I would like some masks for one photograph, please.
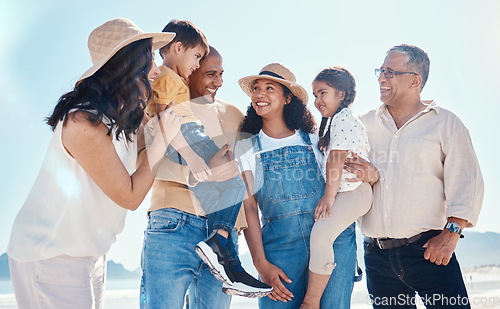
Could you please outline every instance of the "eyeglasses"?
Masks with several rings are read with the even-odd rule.
[[[417,73],[413,72],[398,71],[394,71],[390,69],[384,70],[386,69],[375,69],[375,73],[376,77],[380,77],[383,73],[386,78],[393,78],[395,74],[396,75],[407,74],[418,75]]]

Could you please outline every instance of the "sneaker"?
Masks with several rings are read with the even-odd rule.
[[[211,236],[204,241],[199,242],[195,247],[195,250],[200,257],[208,266],[211,272],[217,280],[232,286],[232,280],[233,276],[231,271],[229,268],[229,257],[227,249],[222,247],[218,239],[216,231]]]
[[[225,283],[223,285],[222,290],[225,294],[232,295],[236,295],[245,297],[250,298],[258,298],[266,296],[273,291],[272,287],[256,279],[245,271],[232,271],[234,278],[231,286]]]

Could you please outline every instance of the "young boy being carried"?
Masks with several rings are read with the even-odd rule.
[[[230,259],[226,246],[241,206],[245,191],[245,184],[239,175],[231,179],[221,182],[211,181],[205,182],[211,173],[207,163],[219,150],[216,144],[205,134],[204,128],[189,106],[190,96],[186,81],[189,77],[199,66],[200,60],[208,54],[209,46],[206,37],[194,24],[188,21],[174,20],[166,25],[162,32],[175,32],[176,36],[171,42],[160,50],[163,61],[160,75],[153,84],[153,96],[148,105],[146,111],[149,116],[162,112],[171,104],[174,111],[181,121],[181,130],[172,141],[165,154],[170,159],[179,164],[186,164],[198,183],[190,188],[200,202],[207,217],[209,229],[213,231],[207,239],[197,244],[195,249],[199,256],[209,267],[214,277],[225,283],[223,291],[228,294],[233,294],[248,297],[263,297],[272,291],[272,287],[257,280],[247,273],[242,267],[238,259]]]

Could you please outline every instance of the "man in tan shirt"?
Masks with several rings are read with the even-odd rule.
[[[222,283],[216,280],[207,267],[195,252],[195,245],[206,239],[210,231],[202,208],[187,184],[195,184],[187,166],[177,164],[165,157],[160,163],[152,189],[151,204],[148,214],[149,220],[145,234],[141,265],[143,272],[141,283],[141,308],[183,308],[185,293],[189,290],[190,307],[199,308],[229,308],[231,297],[222,292]],[[237,133],[244,116],[238,108],[226,102],[215,99],[216,92],[222,84],[222,56],[211,46],[210,53],[200,63],[200,67],[190,76],[189,83],[191,100],[190,106],[197,117],[205,127],[205,132],[221,149],[209,163],[212,173],[206,181],[223,181],[234,177],[239,174],[237,162],[228,160],[224,154],[234,148]],[[240,230],[247,227],[242,207],[235,227]],[[228,241],[228,250],[231,252],[237,244],[237,232],[233,231],[231,238],[236,242]],[[240,264],[234,251],[229,264]],[[144,147],[139,144],[139,161],[144,154]]]
[[[429,308],[470,308],[468,296],[454,251],[461,236],[462,228],[475,226],[482,204],[484,186],[481,173],[468,130],[455,114],[431,101],[422,101],[419,95],[427,80],[430,62],[426,53],[418,47],[407,45],[397,45],[388,50],[384,63],[376,72],[380,86],[380,99],[385,104],[359,117],[367,129],[371,150],[370,157],[371,165],[358,159],[348,164],[358,170],[359,177],[373,184],[373,202],[371,210],[360,219],[361,232],[365,235],[365,260],[368,289],[374,308],[415,308],[414,303],[420,301]],[[378,170],[378,179],[371,176],[377,173],[373,166]],[[415,291],[422,299],[415,299]]]

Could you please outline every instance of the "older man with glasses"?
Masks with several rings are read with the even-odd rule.
[[[416,308],[416,303],[422,303],[428,308],[471,308],[459,265],[454,252],[464,228],[474,226],[477,222],[482,203],[484,186],[481,173],[468,130],[455,114],[431,101],[422,101],[420,94],[428,78],[430,62],[427,54],[418,47],[410,45],[399,45],[390,48],[381,67],[375,70],[380,86],[380,98],[384,105],[359,117],[366,127],[371,147],[370,164],[360,159],[351,160],[348,164],[360,180],[369,181],[373,186],[373,204],[371,209],[361,220],[361,231],[366,236],[364,246],[368,289],[374,308]],[[421,298],[416,300],[416,291]]]

